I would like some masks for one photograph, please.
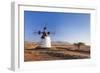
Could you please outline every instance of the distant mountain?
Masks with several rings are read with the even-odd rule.
[[[62,46],[73,45],[71,43],[63,41],[53,41],[52,40],[51,45]],[[25,41],[24,44],[31,44],[36,45],[41,43],[39,42],[31,42]]]
[[[24,44],[38,44],[38,42],[36,42],[24,41]]]
[[[60,46],[72,45],[71,43],[63,41],[54,41],[50,43],[53,45],[60,45],[58,46],[62,45]]]

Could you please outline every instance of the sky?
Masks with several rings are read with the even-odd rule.
[[[79,42],[83,42],[87,44],[90,44],[90,14],[84,13],[69,13],[53,12],[47,12],[31,11],[24,11],[24,37],[25,41],[33,41],[38,42],[42,39],[40,38],[41,36],[33,32],[38,32],[40,30],[42,31],[44,26],[46,25],[47,26],[47,30],[54,33],[56,34],[51,34],[50,36],[52,41],[64,41],[72,43]]]

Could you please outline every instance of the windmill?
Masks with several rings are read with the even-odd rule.
[[[43,28],[43,31],[38,30],[40,31],[36,32],[33,32],[38,34],[42,37],[39,38],[41,38],[40,47],[45,48],[50,48],[51,46],[51,41],[50,34],[54,34],[48,31],[47,30],[46,24]]]

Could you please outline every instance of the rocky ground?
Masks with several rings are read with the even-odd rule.
[[[27,47],[24,51],[24,60],[25,62],[30,61],[43,61],[47,60],[45,61],[50,60],[60,60],[75,59],[85,59],[90,58],[90,51],[89,47],[87,51],[86,49],[85,51],[81,49],[78,49],[74,50],[76,49],[73,50],[68,48],[62,47],[56,47],[46,48],[37,47],[33,48],[30,49],[28,48],[27,50]]]

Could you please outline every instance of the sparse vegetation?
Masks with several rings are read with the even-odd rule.
[[[85,45],[85,43],[81,42],[77,42],[79,43],[70,44],[61,46],[60,44],[60,46],[56,44],[57,45],[53,45],[53,47],[49,48],[42,48],[37,45],[39,44],[33,43],[25,43],[24,56],[24,60],[25,62],[30,61],[35,61],[50,60],[55,60],[70,59],[79,59],[90,58],[90,46]]]
[[[80,49],[80,47],[85,45],[85,43],[81,42],[77,42],[79,43],[74,43],[75,46],[79,49]]]

